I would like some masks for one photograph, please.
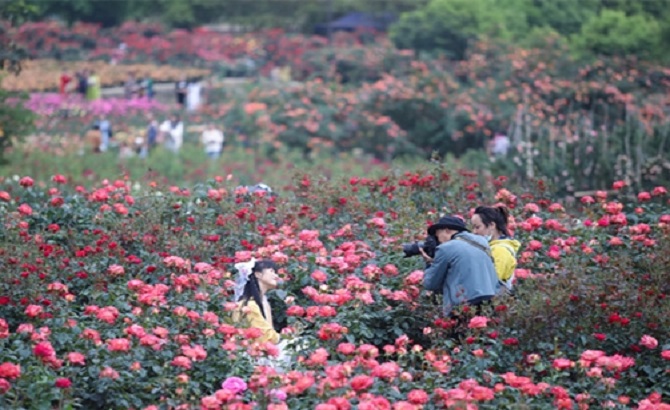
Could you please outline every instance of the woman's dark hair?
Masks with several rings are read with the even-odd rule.
[[[478,214],[484,225],[487,226],[494,223],[497,230],[506,236],[510,236],[507,226],[509,218],[509,212],[505,206],[500,205],[494,207],[482,206],[476,207],[474,214]]]
[[[256,276],[256,272],[261,272],[265,269],[277,269],[277,266],[275,262],[271,260],[257,260],[255,263],[251,273],[247,282],[240,300],[243,304],[247,304],[252,298],[259,307],[259,308],[263,317],[267,319],[263,306],[260,287]]]

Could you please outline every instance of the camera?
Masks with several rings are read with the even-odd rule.
[[[433,235],[428,235],[424,241],[415,242],[409,243],[404,243],[402,246],[403,253],[405,258],[421,255],[420,249],[423,249],[426,254],[432,258],[435,256],[435,252],[438,245],[437,238]]]

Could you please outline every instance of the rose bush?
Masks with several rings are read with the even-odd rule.
[[[375,177],[354,176],[330,181],[311,174],[299,174],[276,196],[250,196],[223,177],[189,187],[155,185],[137,191],[130,180],[104,181],[87,186],[72,186],[62,174],[46,182],[27,177],[4,181],[0,190],[2,280],[0,284],[0,398],[1,407],[26,408],[233,408],[399,409],[525,406],[531,408],[667,408],[670,389],[668,373],[670,309],[666,272],[670,262],[667,238],[670,232],[667,191],[663,186],[640,194],[621,181],[614,183],[613,193],[599,192],[574,206],[557,202],[542,182],[521,195],[510,191],[504,177],[481,183],[475,174],[436,167]],[[499,298],[490,310],[458,327],[441,317],[439,304],[422,290],[421,258],[403,259],[399,244],[423,237],[427,224],[443,212],[467,215],[481,200],[505,203],[512,209],[515,235],[522,243],[516,298]],[[272,295],[276,322],[286,335],[300,335],[305,344],[291,370],[281,374],[257,364],[256,358],[277,353],[275,346],[253,343],[259,333],[232,322],[230,314],[233,280],[232,264],[254,256],[275,259],[286,284]]]

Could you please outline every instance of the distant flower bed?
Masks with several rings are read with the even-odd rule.
[[[317,36],[287,35],[281,30],[267,30],[259,32],[241,34],[223,33],[202,28],[191,31],[181,30],[169,31],[159,25],[128,22],[122,26],[110,29],[102,29],[95,24],[76,23],[70,28],[55,22],[37,22],[25,24],[10,31],[20,45],[24,46],[33,58],[56,58],[68,60],[86,59],[105,59],[118,62],[149,61],[165,63],[178,61],[192,63],[196,60],[206,63],[224,64],[232,66],[244,59],[250,59],[260,68],[264,67],[268,70],[274,65],[298,65],[305,52],[327,46],[327,39]],[[348,46],[361,43],[357,34],[339,34],[335,45]]]
[[[166,111],[168,107],[154,100],[149,100],[145,98],[126,99],[122,98],[109,98],[91,101],[85,100],[76,96],[65,96],[53,94],[31,94],[29,99],[25,103],[25,107],[41,115],[53,115],[68,111],[68,115],[80,116],[89,115],[97,116],[102,114],[123,117],[131,113],[153,111]]]
[[[211,70],[188,67],[174,67],[165,65],[145,64],[134,64],[114,65],[101,61],[64,62],[50,59],[24,62],[21,73],[17,76],[3,76],[1,86],[10,91],[35,91],[39,92],[50,91],[58,91],[60,77],[66,70],[72,77],[76,71],[93,70],[99,78],[104,87],[116,86],[122,86],[132,74],[139,78],[150,77],[156,82],[171,82],[179,80],[183,76],[190,78],[204,77],[209,74]]]

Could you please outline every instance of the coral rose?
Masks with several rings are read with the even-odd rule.
[[[485,328],[489,319],[487,317],[481,316],[474,316],[470,321],[468,326],[470,329]]]
[[[0,378],[8,379],[13,380],[18,378],[21,374],[21,370],[20,366],[9,362],[4,363],[0,364]]]
[[[374,383],[374,378],[364,375],[359,375],[352,378],[350,382],[351,387],[356,391],[361,391],[366,390],[371,387]]]
[[[407,398],[410,403],[417,405],[422,405],[427,403],[429,398],[427,393],[423,390],[415,389],[411,391],[408,394]]]

